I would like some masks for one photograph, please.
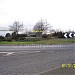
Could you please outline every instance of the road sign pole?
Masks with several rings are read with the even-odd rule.
[[[67,37],[66,39],[66,45],[67,43]]]
[[[67,44],[67,33],[65,33],[64,36],[66,38],[65,42],[66,41]]]

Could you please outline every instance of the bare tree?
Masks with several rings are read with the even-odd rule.
[[[21,29],[22,31],[23,25],[23,21],[21,25],[19,22],[20,21],[16,21],[13,23],[14,24],[9,26],[11,31],[14,31],[16,34],[16,36]]]
[[[41,32],[42,30],[42,32],[48,29],[48,25],[49,25],[47,22],[47,20],[42,20],[42,19],[36,23],[33,29],[35,31]]]
[[[33,29],[34,31],[34,33],[35,31],[37,35],[36,36],[38,35],[39,37],[42,36],[42,33],[47,30],[48,30],[49,26],[48,28],[49,23],[48,25],[47,20],[42,20],[42,19],[36,23]]]

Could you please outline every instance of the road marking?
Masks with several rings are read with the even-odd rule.
[[[2,53],[8,55],[6,56],[11,55],[15,52],[0,52],[2,55]]]
[[[17,54],[25,54],[34,53],[38,53],[42,51],[22,51],[20,52],[14,52]],[[12,53],[8,53],[7,55],[13,54],[13,51]]]
[[[42,52],[38,50],[36,51],[27,51],[15,52],[0,52],[0,54],[5,54],[5,56],[7,56],[11,55],[15,53],[18,54],[22,54],[33,53],[38,53]],[[45,51],[48,52],[55,52],[53,51]]]
[[[11,55],[15,52],[9,52],[5,55],[9,56],[7,55]]]
[[[39,51],[34,51],[37,52],[41,52]]]
[[[26,51],[26,53],[37,53],[41,51],[39,51]]]
[[[48,72],[56,69],[60,68],[61,66],[58,67],[47,70],[44,71],[36,74],[36,75],[40,75]]]
[[[61,66],[60,66],[47,70],[41,72],[36,74],[36,75],[40,75],[45,73],[58,69],[63,67]],[[71,62],[67,62],[70,63],[75,63],[75,61]]]
[[[55,52],[53,51],[45,51],[48,52]]]
[[[0,52],[1,54],[4,53],[9,53],[7,52]]]

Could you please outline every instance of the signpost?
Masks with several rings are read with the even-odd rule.
[[[75,33],[74,36],[75,38]]]
[[[75,33],[67,33],[67,31],[64,35],[65,38],[70,38],[75,37]]]
[[[69,35],[70,39],[71,38],[73,37],[71,32]]]
[[[67,33],[66,34],[65,32],[64,37],[67,38]]]
[[[67,31],[64,35],[64,36],[66,39],[66,44],[67,42],[67,38],[75,38],[75,33],[70,32],[72,33],[67,33]]]

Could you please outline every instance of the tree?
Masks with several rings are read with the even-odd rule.
[[[12,24],[14,25],[9,26],[11,31],[14,31],[16,34],[16,36],[21,29],[22,31],[23,26],[23,22],[21,25],[19,22],[20,21],[16,21]]]
[[[58,31],[58,32],[53,33],[53,37],[62,38],[64,38],[64,33],[62,31]]]
[[[17,36],[16,32],[13,32],[12,35],[12,39],[17,40]]]
[[[5,41],[5,40],[4,36],[0,36],[0,41]]]
[[[46,20],[42,20],[42,19],[36,23],[33,29],[34,31],[35,33],[36,31],[36,36],[39,37],[41,37],[43,32],[47,30],[48,30],[49,27],[47,26],[49,25]]]
[[[10,33],[6,33],[5,37],[11,37]]]

